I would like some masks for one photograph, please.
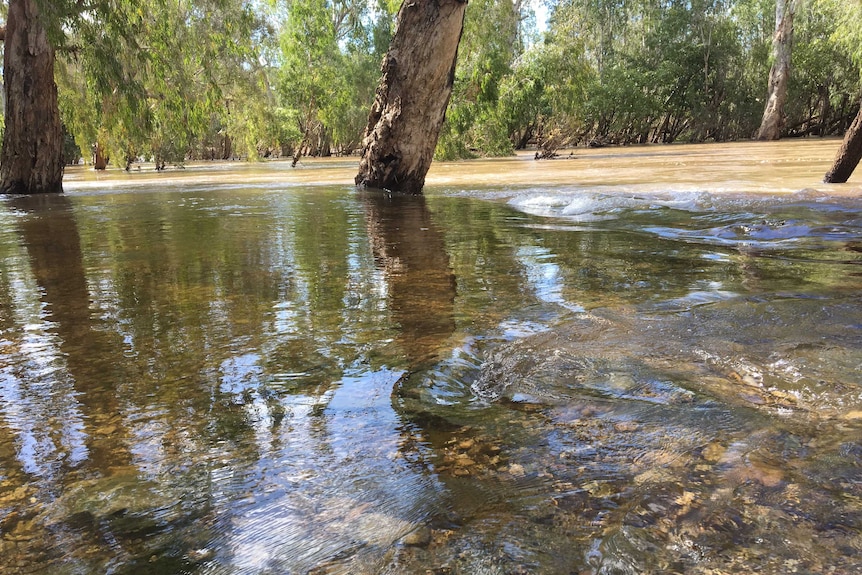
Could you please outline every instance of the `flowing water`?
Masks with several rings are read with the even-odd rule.
[[[0,214],[0,570],[5,574],[433,574],[856,573],[862,569],[862,204],[856,184],[828,187],[818,183],[839,145],[832,141],[583,150],[548,163],[524,157],[433,166],[424,198],[399,198],[352,188],[355,160],[308,161],[293,171],[286,163],[202,165],[160,174],[68,170],[64,197],[4,198]]]

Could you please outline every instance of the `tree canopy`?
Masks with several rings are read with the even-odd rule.
[[[68,161],[110,159],[112,164],[126,168],[145,159],[160,167],[189,160],[349,154],[358,150],[400,2],[393,0],[35,0],[56,55],[55,73]],[[468,6],[452,97],[437,150],[439,159],[504,154],[533,144],[548,157],[563,146],[749,139],[757,133],[766,100],[777,0],[471,0]],[[806,0],[796,12],[792,64],[782,137],[841,134],[849,127],[860,105],[860,3],[835,0]],[[539,6],[547,9],[548,19],[535,17]],[[8,2],[0,15],[5,21]]]

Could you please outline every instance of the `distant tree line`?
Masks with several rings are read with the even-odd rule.
[[[57,76],[61,113],[66,132],[80,150],[69,147],[70,159],[91,158],[99,169],[108,161],[126,167],[143,158],[155,161],[157,168],[191,159],[228,159],[312,155],[350,154],[358,147],[379,74],[380,60],[388,45],[396,4],[363,0],[272,0],[264,3],[239,0],[145,0],[141,2],[117,3],[124,14],[105,12],[100,16],[117,21],[121,31],[95,31],[97,40],[73,32],[63,40],[71,48],[58,50]]]
[[[470,0],[453,100],[438,155],[448,158],[507,153],[534,143],[545,156],[564,146],[742,140],[756,137],[764,115],[770,69],[775,60],[776,0],[560,0],[550,3],[550,17],[545,34],[538,35],[528,7],[516,1]],[[860,106],[859,42],[852,38],[861,24],[859,3],[834,0],[777,0],[793,9],[792,59],[781,121],[780,137],[840,135],[849,127]]]
[[[1,7],[4,21],[18,4],[28,19],[37,10],[52,50],[63,136],[63,154],[70,163],[82,157],[99,169],[110,163],[128,169],[140,160],[154,161],[157,168],[190,160],[318,156],[358,152],[400,2],[387,0],[12,0]],[[755,138],[764,119],[768,80],[775,63],[776,0],[471,0],[468,5],[452,94],[435,157],[447,159],[508,154],[531,145],[548,158],[563,146],[720,141]],[[791,62],[779,124],[781,137],[840,135],[849,128],[860,106],[860,3],[837,0],[777,0],[793,7]],[[536,21],[539,1],[549,10],[547,22]]]

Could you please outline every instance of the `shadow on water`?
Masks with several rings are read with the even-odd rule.
[[[57,347],[58,356],[52,359],[62,359],[65,373],[74,390],[74,395],[82,411],[81,431],[87,438],[83,447],[87,450],[85,465],[102,474],[108,473],[110,468],[127,466],[131,461],[127,433],[118,417],[120,412],[117,384],[124,379],[119,365],[110,358],[122,356],[122,344],[117,335],[106,330],[97,317],[93,317],[79,235],[72,204],[65,196],[40,195],[20,197],[8,203],[18,214],[18,230],[28,255],[32,273],[40,292],[49,331],[47,335]],[[67,461],[63,472],[77,466]],[[111,434],[103,432],[109,427]]]
[[[123,339],[95,308],[86,274],[74,207],[66,196],[45,195],[16,198],[7,202],[15,217],[41,309],[34,320],[23,325],[23,338],[17,343],[21,361],[4,371],[3,389],[6,425],[13,423],[9,435],[18,439],[17,455],[25,481],[23,486],[3,498],[15,506],[0,521],[0,530],[4,535],[4,572],[41,573],[72,573],[108,569],[115,573],[174,571],[188,563],[179,558],[177,531],[192,530],[200,511],[185,509],[179,495],[150,479],[135,463],[133,432],[127,415],[128,399],[123,397],[124,390],[141,375],[126,361]],[[7,293],[11,300],[22,299],[20,284],[17,293]],[[93,558],[94,549],[106,550]]]
[[[360,196],[365,209],[368,234],[376,267],[384,274],[387,290],[388,302],[397,330],[395,338],[407,361],[406,371],[392,389],[393,407],[406,421],[423,426],[448,428],[450,424],[444,418],[434,417],[425,421],[426,411],[411,412],[400,399],[404,384],[409,382],[413,374],[427,371],[444,358],[453,344],[451,340],[456,328],[454,313],[456,290],[456,279],[451,267],[443,233],[434,221],[423,196],[392,195],[387,192],[363,191]],[[412,445],[413,439],[408,431],[408,445]]]
[[[397,338],[412,369],[438,358],[448,340],[455,330],[454,305],[456,294],[456,279],[452,271],[442,232],[434,221],[423,196],[405,196],[364,190],[360,196],[365,209],[369,236],[376,265],[385,275],[390,305],[398,330]]]

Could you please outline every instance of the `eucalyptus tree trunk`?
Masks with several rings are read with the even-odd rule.
[[[398,15],[396,30],[382,66],[382,76],[370,114],[363,141],[362,157],[355,181],[357,185],[413,194],[420,194],[432,159],[453,87],[457,51],[463,28],[467,0],[404,0]]]
[[[222,156],[222,160],[230,160],[232,157],[232,141],[229,135],[225,132],[223,142]]]
[[[757,134],[757,140],[778,140],[785,126],[786,118],[784,110],[787,97],[787,91],[790,74],[791,64],[793,32],[793,21],[798,0],[776,0],[776,22],[772,45],[773,53],[773,62],[769,76],[767,100],[761,124]]]
[[[846,183],[862,158],[862,107],[852,124],[846,133],[844,140],[832,168],[827,173],[824,179],[825,183]]]
[[[94,169],[96,170],[103,171],[107,169],[108,158],[103,147],[97,142],[94,146]]]
[[[58,104],[57,89],[54,79],[55,54],[40,16],[37,0],[9,0],[5,35],[4,76],[6,92],[5,129],[0,157],[0,194],[62,193],[63,162],[63,139]]]

